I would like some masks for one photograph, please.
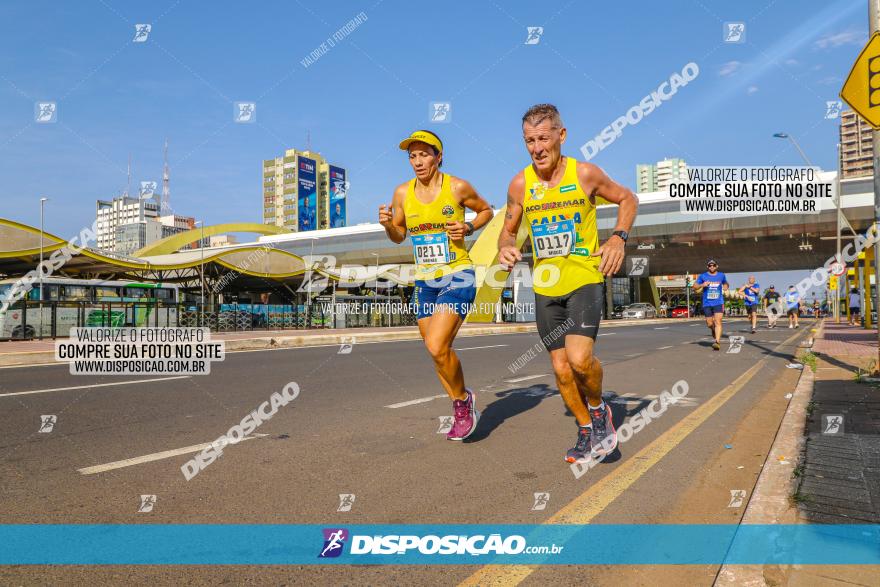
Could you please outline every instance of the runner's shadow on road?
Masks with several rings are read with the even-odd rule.
[[[559,394],[557,390],[545,384],[536,384],[525,388],[518,388],[499,391],[494,394],[498,399],[486,405],[482,412],[477,428],[473,434],[463,442],[477,442],[486,438],[507,419],[523,413],[532,409],[538,405],[545,399]]]
[[[759,350],[762,354],[784,359],[789,362],[792,360],[792,350],[775,351],[775,347],[779,346],[779,343],[766,343],[762,344],[763,341],[749,340],[744,341],[746,346],[753,347]],[[795,354],[800,347],[795,346]],[[790,346],[785,348],[793,348]]]

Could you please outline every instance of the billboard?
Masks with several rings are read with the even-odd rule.
[[[304,231],[315,230],[317,227],[316,160],[305,157],[299,156],[298,161],[297,186],[298,210],[298,231]]]
[[[346,180],[346,172],[344,169],[331,165],[329,167],[329,210],[330,228],[346,227],[346,200],[348,184]]]

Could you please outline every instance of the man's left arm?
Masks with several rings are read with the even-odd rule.
[[[595,197],[601,197],[610,202],[618,205],[617,221],[613,231],[623,231],[629,233],[636,217],[638,209],[638,200],[632,191],[609,178],[602,169],[595,165],[587,162],[578,162],[577,172],[581,187],[595,204]],[[621,269],[625,255],[625,241],[617,235],[612,235],[591,256],[601,256],[599,271],[606,276],[611,276]]]

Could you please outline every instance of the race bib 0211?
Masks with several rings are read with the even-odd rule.
[[[448,234],[444,232],[431,234],[415,235],[412,236],[413,247],[415,263],[418,265],[425,265],[444,264],[450,262]]]
[[[563,256],[567,256],[572,250],[575,240],[574,220],[566,220],[555,223],[532,225],[532,236],[535,258],[539,259]]]

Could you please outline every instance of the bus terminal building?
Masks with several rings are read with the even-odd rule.
[[[292,307],[298,325],[315,325],[310,319],[315,300],[348,296],[405,301],[411,286],[412,249],[409,239],[400,244],[392,243],[378,223],[293,232],[287,227],[265,223],[232,223],[204,227],[172,235],[124,257],[92,246],[71,247],[66,239],[46,232],[42,234],[43,259],[66,259],[50,276],[59,278],[96,279],[175,285],[179,304],[209,314],[228,311],[230,306],[263,305]],[[718,259],[724,272],[752,272],[819,267],[834,254],[837,214],[834,201],[823,201],[820,213],[765,216],[700,216],[681,214],[678,202],[659,192],[639,195],[640,213],[627,245],[627,259],[641,258],[642,272],[628,275],[629,265],[606,284],[606,308],[639,301],[659,305],[659,294],[654,277],[700,273],[708,255]],[[533,297],[528,271],[513,271],[502,284],[478,282],[477,305],[484,310],[468,316],[472,323],[504,320],[531,321],[535,316],[526,311]],[[8,219],[0,219],[0,280],[15,281],[29,274],[40,264],[40,230]],[[841,205],[847,231],[863,231],[872,221],[871,177],[841,180]],[[497,263],[497,240],[504,216],[497,210],[494,220],[466,240],[476,266],[491,267]],[[597,215],[600,242],[608,238],[615,225],[617,206],[599,205]],[[214,236],[245,233],[257,236],[224,246],[187,249],[192,243]],[[516,241],[523,247],[525,270],[531,259],[527,230],[523,225]],[[500,301],[513,302],[518,311],[514,316],[489,308]],[[62,287],[58,301],[67,301]],[[311,312],[304,322],[300,317],[303,312]]]

